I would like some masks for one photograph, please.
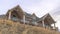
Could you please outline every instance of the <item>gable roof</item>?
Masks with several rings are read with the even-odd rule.
[[[34,12],[32,15],[32,16],[36,16]]]
[[[14,10],[20,13],[20,12],[24,12],[20,6],[18,5],[13,8],[9,10],[8,11],[7,13],[11,11],[12,12]]]
[[[49,13],[46,14],[42,17],[40,18],[38,22],[44,20],[46,20],[47,19],[50,24],[55,23],[56,23]]]
[[[56,23],[53,18],[48,12],[46,16],[44,19],[48,19],[46,20],[51,24]]]
[[[24,12],[20,6],[18,5],[13,8],[9,10],[8,11],[6,14],[7,16],[9,13],[10,12],[17,12],[20,17],[23,16]]]

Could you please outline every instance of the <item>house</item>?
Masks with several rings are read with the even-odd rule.
[[[53,19],[49,13],[40,18],[38,17],[33,13],[32,15],[27,13],[23,11],[19,5],[17,5],[17,6],[9,10],[8,11],[6,14],[7,15],[0,15],[1,20],[2,19],[6,19],[11,20],[17,22],[19,22],[23,24],[34,25],[34,26],[45,27],[51,28],[52,27],[51,24],[54,24],[54,29],[55,27],[55,23],[56,23]]]

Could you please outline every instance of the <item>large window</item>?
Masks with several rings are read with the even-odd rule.
[[[36,22],[31,22],[33,23],[31,24],[38,25],[38,23]]]
[[[14,16],[13,14],[12,19],[12,20],[17,21],[18,19],[15,14]]]

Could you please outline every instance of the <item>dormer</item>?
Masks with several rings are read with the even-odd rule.
[[[32,15],[32,19],[36,20],[36,16],[34,12]]]

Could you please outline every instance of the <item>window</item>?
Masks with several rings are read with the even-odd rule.
[[[31,22],[33,23],[31,24],[38,25],[38,23],[36,22]]]
[[[12,19],[13,20],[17,21],[18,19],[15,14],[14,16],[13,14]]]
[[[16,17],[14,14],[13,17]]]
[[[36,19],[36,17],[33,17],[33,19]]]

